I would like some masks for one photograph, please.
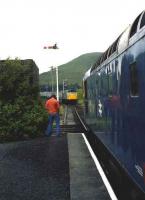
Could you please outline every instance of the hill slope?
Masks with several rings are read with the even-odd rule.
[[[91,65],[95,63],[102,53],[98,52],[93,52],[95,53],[90,53],[84,54],[80,56],[65,64],[58,66],[59,80],[59,84],[61,85],[64,79],[65,80],[66,78],[68,85],[76,84],[81,85],[82,79],[85,73],[91,66]],[[48,72],[42,73],[39,77],[40,85],[51,85],[51,80],[52,82],[51,76],[52,74],[49,70]],[[55,76],[53,71],[53,76],[55,82]]]

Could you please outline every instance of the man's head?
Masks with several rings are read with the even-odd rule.
[[[50,98],[50,96],[47,96],[46,100],[49,100]]]
[[[57,99],[55,94],[51,95],[51,98],[53,98]]]

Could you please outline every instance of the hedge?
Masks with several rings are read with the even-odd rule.
[[[7,140],[14,140],[24,138],[30,138],[39,136],[43,134],[46,128],[47,122],[47,114],[41,101],[39,97],[39,84],[38,79],[39,75],[38,72],[39,72],[37,67],[33,60],[8,60],[10,59],[4,61],[0,61],[0,141]]]

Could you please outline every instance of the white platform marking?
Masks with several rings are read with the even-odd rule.
[[[84,139],[90,153],[94,161],[98,171],[100,175],[101,176],[104,183],[110,196],[112,200],[117,200],[117,198],[107,178],[98,160],[91,147],[84,133],[82,133],[82,135]]]

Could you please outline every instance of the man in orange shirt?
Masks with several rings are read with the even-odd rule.
[[[60,123],[59,110],[60,106],[59,101],[58,102],[55,95],[53,95],[46,101],[45,106],[46,110],[48,111],[49,117],[49,121],[48,126],[46,131],[46,135],[49,136],[50,136],[52,132],[52,127],[54,119],[56,123],[56,135],[59,136],[60,136]]]

